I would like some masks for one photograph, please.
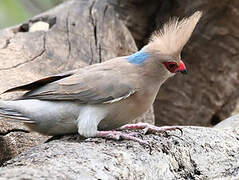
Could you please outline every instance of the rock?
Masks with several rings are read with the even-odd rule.
[[[234,110],[231,115],[235,115],[239,113],[239,102],[238,102],[235,109]]]
[[[29,32],[42,31],[48,31],[49,29],[49,24],[45,22],[41,21],[39,21],[30,26],[29,31]]]
[[[214,128],[223,129],[232,129],[237,130],[239,127],[239,114],[235,115],[226,119],[222,121],[216,125],[215,124]]]
[[[37,146],[28,151],[5,163],[0,172],[0,177],[7,179],[62,179],[150,179],[154,180],[159,179],[165,180],[178,179],[193,179],[197,180],[204,179],[214,179],[218,178],[225,179],[239,178],[238,163],[239,134],[229,130],[225,131],[212,128],[192,127],[182,127],[183,135],[180,135],[180,131],[169,132],[170,136],[156,135],[142,135],[143,139],[151,143],[152,151],[150,155],[149,148],[132,141],[119,141],[119,142],[97,138],[89,138],[85,140],[79,139],[79,136],[66,136],[60,140],[56,140],[48,143]]]
[[[123,21],[128,28],[132,34],[138,47],[138,48],[142,48],[148,41],[148,39],[151,34],[155,29],[155,18],[157,13],[164,11],[165,15],[168,9],[165,5],[165,7],[161,7],[162,4],[167,4],[168,1],[156,0],[150,0],[146,1],[142,0],[131,0],[127,1],[115,0],[108,0],[109,3],[113,5],[115,9],[118,13],[119,14],[119,18]]]
[[[16,156],[22,152],[29,150],[32,147],[36,146],[36,145],[44,143],[49,137],[40,135],[41,134],[35,133],[27,133],[21,129],[17,131],[16,130],[11,128],[11,131],[5,134],[1,133],[0,134],[0,165],[1,167],[2,163]],[[0,178],[1,180],[1,176]]]

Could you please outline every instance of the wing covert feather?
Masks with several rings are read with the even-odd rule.
[[[67,100],[76,101],[83,104],[91,104],[108,103],[112,103],[128,97],[133,94],[136,90],[127,78],[123,78],[119,72],[109,70],[105,71],[82,71],[79,73],[74,74],[70,76],[48,84],[32,91],[27,92],[26,94],[22,96],[22,99],[32,99],[53,100],[58,101]]]

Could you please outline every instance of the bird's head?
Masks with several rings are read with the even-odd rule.
[[[181,58],[181,52],[183,48],[191,36],[194,29],[202,14],[200,11],[194,12],[194,14],[187,18],[182,19],[180,22],[178,18],[172,18],[165,24],[163,26],[160,30],[154,33],[151,37],[149,43],[136,53],[128,57],[128,61],[131,63],[144,66],[147,66],[152,69],[156,73],[160,71],[160,73],[164,73],[165,78],[169,77],[173,75],[178,72],[185,74],[187,73],[186,67]]]

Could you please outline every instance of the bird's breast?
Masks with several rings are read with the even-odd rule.
[[[136,92],[126,99],[120,101],[116,103],[112,103],[110,108],[111,108],[110,112],[105,119],[102,120],[98,126],[99,130],[108,130],[117,128],[131,122],[133,120],[140,116],[144,113],[150,108],[154,101],[157,94],[159,88],[147,88],[147,89],[139,91]]]

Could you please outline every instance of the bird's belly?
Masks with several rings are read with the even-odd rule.
[[[151,91],[143,94],[139,94],[133,95],[133,97],[124,100],[117,103],[113,103],[111,108],[114,109],[108,115],[108,116],[99,123],[98,128],[100,130],[109,130],[118,128],[126,124],[130,123],[135,119],[140,116],[148,110],[154,102],[157,92],[151,92]]]
[[[55,136],[55,135],[59,135],[72,134],[77,133],[77,124],[72,121],[72,122],[67,124],[63,123],[53,124],[50,127],[48,123],[47,125],[43,123],[39,125],[40,124],[34,124],[24,123],[27,127],[33,131],[35,131],[44,135]],[[46,128],[47,127],[49,128]]]

